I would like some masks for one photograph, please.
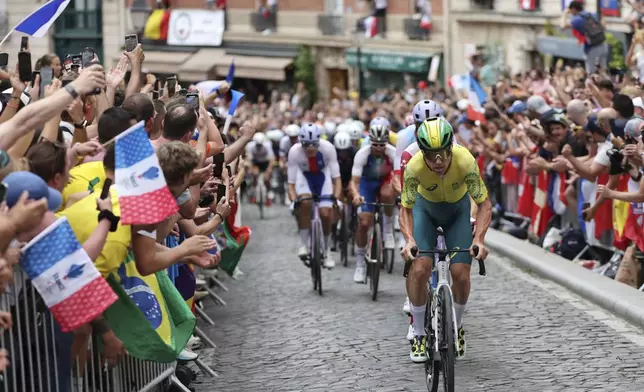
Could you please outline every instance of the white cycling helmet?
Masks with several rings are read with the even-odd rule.
[[[264,133],[260,132],[256,132],[253,137],[253,140],[258,144],[263,144],[265,140],[266,136]]]
[[[300,142],[305,143],[315,143],[319,142],[321,137],[322,131],[321,127],[313,123],[306,123],[301,126],[299,137],[300,137]]]
[[[336,129],[336,133],[349,133],[349,127],[348,125],[344,123],[339,123]]]
[[[418,102],[414,107],[412,112],[415,122],[418,124],[430,118],[438,117],[442,115],[442,110],[439,104],[434,101],[430,100],[424,100]]]
[[[356,120],[351,123],[353,124],[359,129],[361,133],[364,133],[366,129],[364,122],[363,122],[359,120]]]
[[[299,126],[296,124],[289,124],[291,125],[286,126],[284,130],[287,136],[288,135],[290,137],[298,137],[300,134],[300,126]]]
[[[388,142],[389,138],[389,132],[387,127],[383,124],[375,124],[370,126],[369,131],[369,138],[371,142],[380,143],[384,143]]]
[[[327,121],[322,125],[324,125],[325,133],[328,136],[332,136],[336,134],[337,126],[336,128],[336,123],[332,121]]]
[[[344,132],[338,132],[335,137],[334,140],[334,144],[337,150],[343,150],[347,149],[351,147],[351,138],[348,133]]]
[[[363,136],[363,131],[359,125],[354,122],[348,126],[348,133],[352,141],[353,140],[360,140]]]
[[[271,140],[273,142],[279,142],[284,135],[284,134],[281,130],[277,129],[272,129],[267,132],[266,135],[270,141]]]
[[[370,123],[370,127],[372,127],[375,125],[382,125],[386,127],[388,130],[391,126],[389,121],[387,118],[380,116],[378,116],[373,119],[372,119]]]

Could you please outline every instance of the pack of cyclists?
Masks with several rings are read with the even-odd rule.
[[[457,144],[452,127],[442,115],[440,104],[430,100],[422,100],[415,105],[406,128],[395,133],[386,117],[375,117],[367,126],[361,121],[292,124],[285,126],[277,144],[280,168],[287,171],[288,195],[293,207],[296,200],[322,196],[318,204],[324,239],[323,267],[330,269],[336,266],[330,251],[332,229],[341,214],[353,209],[357,218],[355,233],[356,264],[354,278],[355,283],[364,283],[366,278],[365,253],[368,233],[373,224],[374,202],[383,203],[382,229],[385,249],[395,248],[394,221],[398,220],[404,243],[401,253],[404,260],[413,261],[406,283],[407,296],[402,310],[411,316],[407,338],[410,343],[410,360],[416,363],[426,362],[428,357],[424,324],[429,276],[432,270],[432,259],[428,257],[414,257],[414,249],[430,250],[436,247],[438,225],[442,227],[448,248],[470,249],[474,245],[478,246],[478,254],[459,253],[452,257],[450,266],[455,315],[457,321],[459,348],[457,359],[466,355],[465,333],[462,321],[470,290],[470,267],[473,256],[484,259],[487,255],[484,238],[491,219],[491,205],[475,159],[468,149]],[[309,252],[312,203],[311,199],[297,203],[297,209],[291,208],[296,217],[301,243],[297,254],[305,263]],[[261,133],[247,148],[254,170],[265,173],[275,160],[271,144]],[[471,224],[474,219],[477,223],[474,233]],[[399,207],[391,207],[397,200],[401,201]]]

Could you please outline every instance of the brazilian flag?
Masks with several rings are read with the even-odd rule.
[[[196,318],[168,276],[167,271],[162,271],[143,277],[138,271],[135,264],[133,252],[130,250],[126,259],[117,270],[107,277],[107,281],[119,298],[104,314],[105,318],[117,337],[123,342],[129,354],[138,359],[166,363],[174,362],[178,355],[182,351],[191,335],[196,324]]]

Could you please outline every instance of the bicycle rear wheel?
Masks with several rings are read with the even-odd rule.
[[[372,263],[370,259],[371,272],[370,289],[371,287],[372,300],[376,300],[378,291],[379,277],[382,262],[383,258],[382,251],[382,234],[380,224],[376,223],[373,230],[373,235],[371,245],[371,253],[370,258],[373,260],[375,257],[376,263]]]
[[[256,186],[256,202],[258,206],[260,214],[260,219],[264,219],[264,199],[266,195],[266,193],[264,190],[263,179],[260,174],[260,178],[257,179],[258,182]]]
[[[444,391],[447,392],[454,392],[455,388],[454,382],[455,345],[456,347],[453,322],[454,316],[452,312],[453,306],[452,299],[447,287],[440,287],[437,298],[439,308],[437,324],[439,331],[439,349],[441,361],[441,369]]]

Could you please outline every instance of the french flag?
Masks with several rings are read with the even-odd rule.
[[[121,223],[125,225],[141,225],[158,223],[177,212],[178,208],[175,198],[169,190],[154,149],[144,128],[144,122],[141,121],[116,137],[115,142],[115,186],[118,194],[121,214]]]
[[[52,0],[42,5],[36,10],[22,20],[19,24],[14,27],[13,31],[17,31],[34,37],[43,37],[54,22],[63,12],[70,2],[70,0]]]
[[[95,267],[89,256],[78,241],[66,217],[64,217],[57,220],[38,235],[23,248],[20,264],[58,322],[63,332],[72,331],[98,317],[112,304],[117,300],[117,296]]]
[[[371,16],[369,16],[364,19],[365,37],[368,38],[372,38],[378,34],[378,21],[377,17]]]

